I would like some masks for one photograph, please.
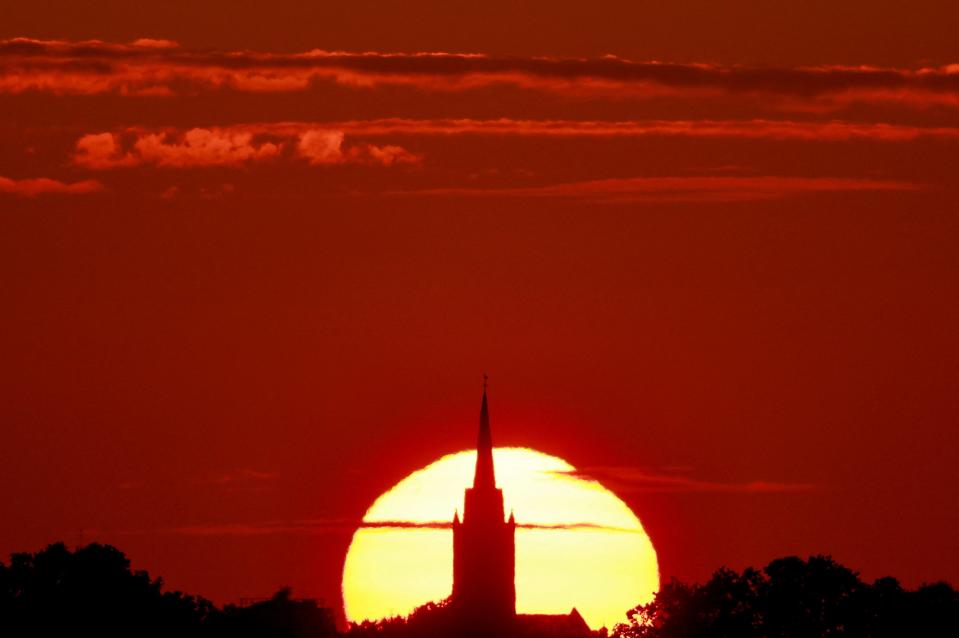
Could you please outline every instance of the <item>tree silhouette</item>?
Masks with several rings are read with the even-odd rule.
[[[162,592],[162,580],[152,580],[145,571],[130,571],[129,560],[118,550],[109,546],[92,544],[71,552],[60,542],[36,554],[20,553],[11,556],[10,565],[0,568],[0,632],[7,637],[88,634],[107,638],[136,635],[147,638],[175,635],[187,637],[199,636],[203,622],[215,610],[208,601],[178,592]]]
[[[676,581],[668,582],[649,604],[636,607],[627,614],[629,622],[615,627],[614,638],[853,638],[959,637],[959,594],[946,583],[926,585],[915,591],[904,590],[894,578],[882,578],[868,585],[856,573],[825,556],[814,556],[807,560],[791,557],[774,560],[761,571],[749,568],[740,573],[726,568],[720,569],[703,585],[689,585]]]
[[[438,638],[461,633],[451,612],[450,598],[437,602],[429,602],[415,609],[406,617],[399,616],[373,621],[368,620],[357,623],[351,623],[347,632],[348,638]]]
[[[959,636],[959,593],[946,583],[933,583],[908,591],[894,578],[881,578],[871,583],[863,582],[858,574],[823,555],[803,560],[794,556],[774,560],[761,570],[749,568],[739,572],[724,567],[703,584],[687,584],[674,580],[665,584],[651,602],[628,611],[628,623],[616,626],[611,638],[952,638]],[[333,638],[338,635],[330,610],[318,606],[314,600],[294,600],[286,588],[269,599],[246,607],[228,605],[221,610],[205,599],[163,589],[162,579],[153,579],[144,571],[133,571],[125,554],[110,546],[94,544],[71,551],[60,542],[34,554],[13,554],[8,565],[0,562],[0,635],[4,638],[91,636],[102,638]],[[458,621],[448,600],[420,606],[408,616],[350,625],[342,638],[463,638],[476,633]]]
[[[332,615],[328,609],[318,607],[314,600],[295,600],[291,598],[291,592],[288,587],[277,592],[271,599],[245,607],[229,605],[219,614],[210,618],[208,622],[210,629],[209,635],[236,638],[326,638],[336,634],[336,628]]]

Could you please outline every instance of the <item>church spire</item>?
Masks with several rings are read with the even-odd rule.
[[[488,406],[486,375],[484,379],[473,486],[465,489],[463,516],[453,521],[453,580],[452,603],[457,615],[463,622],[464,636],[512,636],[511,624],[516,615],[515,570],[515,517],[505,521],[503,490],[497,487],[494,472],[493,449]]]
[[[480,421],[477,445],[477,457],[474,477],[473,488],[496,488],[493,458],[493,449],[487,398],[487,388],[488,376],[484,373],[483,393],[480,414]]]

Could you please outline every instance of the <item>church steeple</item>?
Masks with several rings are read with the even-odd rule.
[[[493,459],[493,448],[487,397],[487,388],[488,376],[484,374],[484,380],[477,445],[477,455],[473,485],[474,489],[496,488],[495,473]]]
[[[511,512],[509,520],[505,520],[503,492],[496,485],[487,391],[487,375],[484,380],[473,485],[465,490],[462,518],[456,512],[453,522],[453,582],[452,603],[467,630],[464,635],[502,635],[515,617],[515,519]]]

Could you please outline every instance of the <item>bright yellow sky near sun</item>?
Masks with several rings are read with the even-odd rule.
[[[567,474],[575,468],[562,459],[524,448],[496,448],[494,453],[497,483],[503,489],[507,511],[514,510],[518,524],[557,525],[585,523],[602,528],[516,529],[516,577],[518,613],[567,613],[575,606],[592,628],[624,622],[627,609],[649,601],[660,586],[656,553],[638,518],[617,496],[598,483]],[[452,583],[452,532],[448,529],[404,528],[361,528],[355,533],[346,558],[343,579],[343,593],[347,617],[352,621],[406,614],[423,603],[442,600],[450,594]],[[466,451],[446,456],[407,477],[375,501],[364,517],[365,522],[399,521],[418,522],[451,521],[454,510],[463,510],[463,490],[471,483],[476,452]]]

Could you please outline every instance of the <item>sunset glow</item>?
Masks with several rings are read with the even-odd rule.
[[[656,553],[637,516],[614,494],[596,482],[572,476],[573,466],[559,458],[525,448],[497,448],[494,453],[499,487],[504,490],[507,511],[514,510],[519,527],[516,534],[516,584],[518,613],[567,613],[575,606],[593,628],[624,621],[627,609],[650,600],[660,584]],[[406,614],[425,602],[442,600],[449,595],[452,583],[452,542],[449,528],[367,527],[356,531],[346,559],[343,577],[344,606],[348,619],[357,621]],[[451,521],[454,510],[462,511],[463,490],[471,480],[476,452],[468,451],[445,456],[407,477],[377,499],[364,516],[365,523],[399,522],[427,524]]]
[[[327,611],[342,638],[590,638],[540,634],[557,625],[611,625],[668,583],[704,584],[720,567],[760,569],[781,557],[830,555],[868,584],[892,575],[908,600],[922,583],[959,583],[959,115],[959,2],[871,0],[828,2],[447,1],[5,0],[0,11],[0,482],[0,561],[62,541],[67,548],[106,543],[174,590],[224,608],[272,598],[280,588]],[[4,591],[36,611],[0,570],[0,636],[112,635],[88,627],[3,629]],[[349,631],[349,620],[398,615],[450,595],[449,609],[416,616],[431,635],[411,635],[397,618]],[[467,494],[474,448],[485,469],[497,444],[501,463]],[[487,372],[489,435],[479,447],[481,387]],[[691,633],[657,625],[659,634],[609,638],[662,638]],[[125,624],[121,638],[150,638]]]

